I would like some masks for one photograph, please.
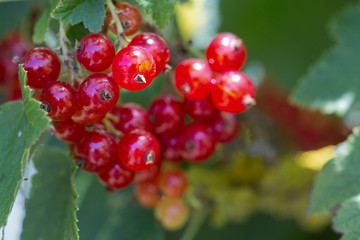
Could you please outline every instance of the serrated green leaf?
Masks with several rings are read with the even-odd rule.
[[[22,240],[52,239],[52,240],[75,239],[79,239],[78,234],[78,230],[76,224],[76,213],[77,207],[75,201],[77,197],[72,180],[75,167],[73,160],[69,156],[69,154],[64,154],[64,150],[57,148],[47,146],[36,152],[33,158],[34,165],[37,171],[36,175],[32,179],[32,183],[30,195],[25,204],[26,210],[26,215],[23,224],[23,231],[21,237]]]
[[[333,221],[334,221],[334,226],[335,230],[344,234],[341,239],[343,240],[347,239],[349,240],[354,239],[360,239],[360,196],[356,196],[345,201],[344,202],[341,207],[338,211],[336,216]]]
[[[360,163],[359,159],[360,153],[360,128],[356,128],[351,136],[343,143],[338,146],[336,150],[336,157],[325,164],[325,165],[316,179],[314,188],[311,195],[309,211],[310,213],[315,214],[329,211],[332,208],[338,203],[356,195],[360,192]]]
[[[26,132],[25,132],[27,140],[26,144],[27,148],[31,143],[36,141],[40,135],[44,130],[51,127],[50,123],[50,119],[46,116],[46,112],[39,108],[40,102],[31,97],[31,92],[30,88],[26,84],[26,72],[23,68],[23,64],[19,65],[19,70],[18,74],[21,86],[22,94],[25,116]]]
[[[7,218],[11,210],[23,176],[24,166],[26,162],[27,155],[30,145],[36,141],[44,130],[50,127],[50,120],[44,115],[47,113],[39,108],[39,102],[30,98],[30,91],[29,87],[25,86],[26,78],[26,72],[20,64],[19,69],[19,78],[21,82],[23,97],[23,102],[17,101],[4,104],[0,106],[0,188],[2,192],[0,195],[0,227],[6,224]]]
[[[360,55],[358,54],[360,50],[359,41],[360,43],[360,31],[358,31],[358,25],[360,21],[360,5],[352,5],[344,10],[336,19],[331,26],[331,32],[338,43],[317,63],[311,68],[309,72],[301,81],[299,85],[292,94],[292,98],[295,102],[315,109],[319,109],[325,113],[332,114],[336,114],[342,116],[349,112],[360,99],[360,67]]]
[[[89,29],[92,32],[99,32],[104,22],[105,12],[105,4],[103,0],[63,0],[57,6],[52,13],[53,17],[60,20],[64,22],[69,22],[73,25],[83,22],[85,27]]]
[[[162,28],[166,26],[167,24],[171,19],[174,11],[174,7],[177,1],[178,0],[136,0],[141,7],[145,10],[145,12],[151,16],[154,22],[158,27]]]

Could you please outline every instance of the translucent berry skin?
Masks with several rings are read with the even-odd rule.
[[[134,171],[142,171],[150,168],[155,165],[158,160],[160,153],[160,147],[158,142],[154,135],[146,131],[140,130],[136,130],[126,134],[119,141],[117,150],[119,159],[122,164],[128,169]]]
[[[120,50],[116,55],[112,66],[112,70],[115,81],[123,88],[132,91],[137,91],[143,89],[149,85],[153,80],[156,74],[156,64],[151,54],[145,49],[141,47],[135,46],[129,46]]]
[[[222,33],[217,35],[213,38],[206,51],[206,57],[209,64],[212,70],[216,72],[221,72],[232,69],[238,70],[238,69],[242,68],[245,63],[247,54],[245,47],[242,40],[235,35],[231,33]]]
[[[174,135],[176,136],[168,137],[164,136],[160,138],[161,154],[162,158],[170,162],[178,163],[182,161],[184,159],[183,158],[181,154],[181,147],[182,149],[180,138],[178,135]]]
[[[179,198],[183,196],[186,190],[188,185],[188,181],[184,171],[183,171],[179,169],[171,169],[162,173],[158,181],[160,190],[161,190],[164,195],[168,197]]]
[[[90,172],[99,172],[108,168],[117,162],[116,145],[114,138],[110,135],[105,133],[93,132],[88,132],[74,147],[73,151],[76,163],[83,169]]]
[[[106,113],[92,113],[88,112],[81,108],[78,108],[77,110],[72,117],[72,120],[76,123],[83,125],[93,124],[101,122],[101,120],[105,117]]]
[[[183,124],[184,119],[184,115],[181,102],[171,95],[167,94],[154,99],[149,108],[149,114],[152,125],[152,131],[155,135],[162,136],[172,136],[176,134],[181,128]]]
[[[176,198],[164,198],[156,205],[155,210],[155,216],[161,223],[163,227],[167,230],[177,230],[184,226],[187,221],[189,217],[189,211],[188,207],[184,202],[182,199]]]
[[[237,119],[235,115],[230,113],[222,112],[218,114],[218,115],[214,120],[212,125],[215,139],[219,142],[224,143],[230,142],[232,140],[236,137],[239,128],[239,124]]]
[[[207,128],[207,126],[201,123],[197,122],[193,122],[185,126],[184,127],[181,132],[181,149],[182,149],[181,153],[184,159],[191,162],[201,162],[205,160],[210,157],[213,153],[215,149],[215,140],[211,132]]]
[[[117,13],[124,31],[125,36],[129,36],[135,33],[140,29],[142,22],[142,20],[140,12],[137,7],[129,3],[125,2],[120,2],[115,5]],[[117,34],[117,30],[116,26],[115,21],[113,21],[111,12],[108,12],[107,15],[106,19],[107,23],[108,26],[111,31]]]
[[[81,84],[78,91],[77,96],[78,103],[79,107],[83,108],[87,113],[103,114],[107,112],[116,105],[119,97],[119,88],[115,81],[110,77],[105,74],[96,73],[98,74],[93,74],[86,78]]]
[[[168,62],[170,57],[170,53],[167,45],[165,41],[159,36],[155,34],[151,33],[142,33],[137,35],[133,38],[132,39],[128,46],[139,46],[144,48],[150,52],[150,53],[153,57],[156,64],[156,75],[159,75],[163,70]]]
[[[136,182],[149,181],[156,179],[159,175],[161,171],[162,162],[160,158],[156,163],[155,165],[148,169],[143,171],[139,172],[136,173],[135,180]]]
[[[76,95],[76,91],[72,87],[71,85],[65,82],[56,81],[48,83],[46,87],[41,91],[40,100],[43,103],[39,106],[48,112],[47,116],[56,121],[61,121],[65,120],[70,119],[75,112],[77,107]]]
[[[31,48],[30,44],[22,39],[20,32],[15,31],[7,33],[0,43],[0,83],[5,81],[4,87],[10,86],[9,92],[15,92],[11,85],[15,85],[13,81],[19,83],[17,75],[18,71],[18,65],[12,62],[13,57],[23,58],[25,55]],[[12,95],[12,99],[14,99],[14,94],[10,94]],[[20,84],[19,87],[20,91]],[[20,94],[21,96],[21,91]]]
[[[79,63],[82,67],[89,71],[94,72],[101,72],[105,70],[110,67],[115,56],[115,47],[112,41],[106,35],[98,33],[94,33],[86,36],[77,44],[77,51],[76,56]]]
[[[149,180],[151,181],[146,181],[140,182],[135,185],[135,194],[136,198],[141,205],[146,208],[152,208],[159,202],[160,198],[160,193],[156,180]]]
[[[193,118],[197,120],[206,120],[213,119],[218,114],[218,110],[215,107],[212,101],[210,95],[209,97],[202,99],[199,100],[185,99],[183,104],[185,112],[191,116]]]
[[[23,60],[24,68],[27,72],[27,85],[34,89],[41,89],[45,87],[48,82],[55,81],[58,79],[60,72],[61,65],[58,56],[54,52],[47,48],[42,47],[38,47],[31,50],[25,55]]]
[[[206,98],[210,94],[211,81],[213,78],[213,73],[211,69],[207,63],[200,59],[189,58],[183,61],[175,68],[174,77],[175,86],[180,93],[186,98],[194,99],[194,100]]]
[[[118,117],[119,120],[120,121],[116,122],[112,120],[111,121],[114,127],[118,130],[124,133],[128,133],[136,129],[142,129],[140,130],[150,131],[151,127],[151,125],[147,111],[141,106],[135,103],[128,103],[124,104],[119,107],[115,106],[115,107],[111,109],[110,113]]]
[[[133,182],[135,174],[133,171],[130,171],[125,168],[118,163],[114,163],[113,165],[102,171],[98,174],[98,178],[101,183],[108,188],[113,189],[123,189],[127,187]]]
[[[255,104],[255,87],[251,80],[248,76],[241,72],[234,70],[230,70],[222,73],[216,78],[212,85],[211,92],[212,100],[216,108],[222,111],[232,113],[240,113],[246,110]]]
[[[76,142],[80,140],[86,133],[84,126],[76,123],[74,122],[70,119],[63,121],[57,121],[53,122],[53,124],[55,131],[55,135],[61,140],[69,142]]]

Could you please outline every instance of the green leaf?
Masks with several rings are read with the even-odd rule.
[[[360,153],[360,128],[356,128],[351,136],[343,143],[338,146],[336,150],[336,157],[325,164],[325,165],[316,179],[314,188],[311,195],[309,211],[310,213],[315,214],[329,211],[332,208],[337,204],[360,193],[360,163],[359,159]]]
[[[69,22],[73,25],[83,22],[85,27],[89,29],[92,32],[99,32],[104,22],[105,12],[105,4],[103,0],[62,0],[57,6],[52,13],[53,17],[60,20],[64,22]]]
[[[45,9],[37,21],[35,25],[34,32],[32,38],[34,43],[41,43],[44,41],[46,32],[48,28],[48,26],[50,19],[50,15],[51,11],[48,7],[47,9]]]
[[[151,16],[154,22],[158,27],[162,28],[166,26],[171,19],[174,11],[174,7],[177,1],[178,0],[136,0],[140,6],[144,9],[147,14]]]
[[[50,6],[44,10],[40,17],[38,19],[35,25],[34,30],[33,37],[32,35],[33,42],[38,44],[43,42],[45,39],[45,35],[47,31],[50,20],[50,17],[51,13],[58,3],[58,0],[50,0]]]
[[[4,104],[0,106],[0,177],[0,188],[2,192],[0,195],[0,227],[6,224],[7,218],[11,210],[23,176],[24,168],[28,155],[30,145],[36,141],[44,130],[50,127],[50,120],[44,115],[47,113],[39,108],[39,102],[30,98],[30,88],[25,86],[26,78],[26,72],[20,64],[19,69],[19,78],[21,82],[23,97],[23,102],[17,101]]]
[[[51,127],[50,123],[50,119],[46,116],[46,112],[39,108],[40,102],[31,97],[31,92],[30,88],[26,84],[26,72],[23,68],[22,63],[19,67],[19,72],[18,72],[22,93],[23,102],[24,108],[23,107],[25,117],[26,131],[25,133],[27,138],[26,146],[28,147],[31,143],[37,140],[41,133],[46,129]]]
[[[25,203],[26,211],[26,215],[23,224],[23,231],[20,239],[26,240],[49,239],[55,240],[72,239],[79,239],[78,234],[78,230],[76,224],[76,212],[77,208],[75,201],[77,197],[72,180],[73,175],[75,171],[75,164],[68,154],[64,154],[63,150],[52,147],[46,146],[35,153],[33,160],[37,172],[32,179],[32,183],[29,200],[28,198]]]
[[[81,23],[74,25],[69,28],[66,34],[73,47],[75,44],[76,40],[80,41],[81,39],[90,33],[88,29],[86,29],[84,25]]]
[[[360,99],[360,67],[360,55],[358,54],[360,50],[359,41],[360,43],[360,32],[358,30],[360,19],[360,5],[352,5],[342,12],[336,19],[331,26],[331,32],[338,43],[324,55],[321,60],[312,67],[307,75],[304,76],[299,85],[292,94],[292,99],[297,103],[315,109],[319,109],[325,113],[332,114],[336,114],[342,116],[349,112]]]
[[[360,239],[360,197],[356,196],[347,200],[343,203],[341,207],[338,211],[336,216],[333,221],[334,221],[334,226],[335,230],[340,232],[344,234],[341,239],[343,240],[348,239],[348,240],[352,239],[356,240]]]

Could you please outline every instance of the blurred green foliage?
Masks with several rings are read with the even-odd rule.
[[[220,6],[222,22],[219,31],[222,32],[231,32],[243,38],[248,51],[249,60],[258,60],[262,62],[271,78],[281,84],[284,88],[291,89],[296,85],[299,79],[306,71],[332,43],[331,37],[328,32],[328,21],[340,10],[347,4],[355,1],[322,0],[314,1],[309,1],[295,0],[291,1],[285,0],[245,0],[240,1],[220,1]]]

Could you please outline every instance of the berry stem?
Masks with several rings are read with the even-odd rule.
[[[61,22],[60,23],[59,33],[60,35],[60,47],[61,53],[63,57],[64,64],[66,65],[68,72],[70,75],[70,84],[73,85],[74,85],[74,80],[78,78],[77,73],[76,73],[74,68],[73,59],[70,58],[71,54],[67,46],[67,44],[69,41],[67,37],[66,36],[66,28],[65,23]]]
[[[123,133],[117,130],[110,121],[108,117],[110,115],[107,115],[102,121],[102,123],[106,129],[107,131],[108,132],[114,135],[114,136],[119,137],[123,136]]]
[[[112,1],[113,0],[106,0],[106,4],[110,11],[112,16],[112,18],[115,22],[119,39],[124,39],[124,37],[121,37],[124,32],[121,22],[116,12],[116,8]],[[121,43],[120,44],[121,46]]]
[[[201,209],[203,210],[195,211],[192,214],[192,216],[184,232],[184,233],[180,239],[181,240],[191,240],[195,239],[195,237],[200,228],[204,222],[208,215],[208,211]]]
[[[105,118],[112,120],[116,122],[119,122],[119,117],[113,114],[108,112],[109,113],[107,113]]]

